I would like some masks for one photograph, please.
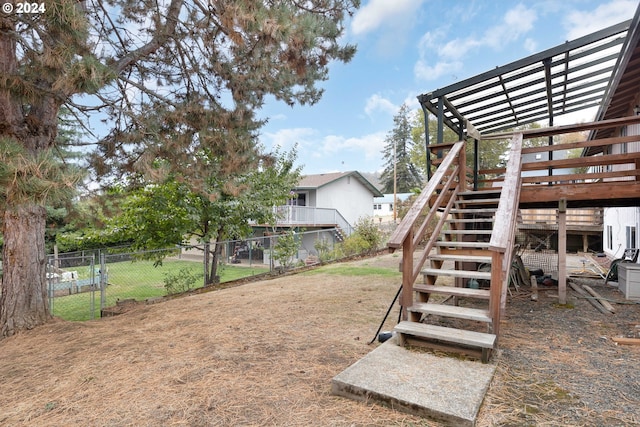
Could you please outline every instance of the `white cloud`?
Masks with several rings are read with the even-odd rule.
[[[533,39],[531,38],[527,38],[524,42],[524,49],[530,53],[534,53],[538,50],[538,46],[537,42]]]
[[[433,66],[428,64],[430,63],[422,58],[417,61],[414,67],[414,75],[419,79],[429,81],[438,79],[443,76],[447,75],[451,75],[454,80],[456,79],[455,74],[459,71],[463,69],[463,63],[460,61],[447,62],[443,61],[437,62]]]
[[[566,14],[564,25],[567,30],[567,40],[572,40],[599,30],[619,23],[632,18],[638,5],[637,1],[633,0],[614,0],[607,3],[599,5],[596,9],[589,11],[576,11]]]
[[[356,35],[363,35],[367,33],[375,31],[381,27],[390,26],[394,27],[411,20],[419,9],[421,5],[425,0],[396,0],[392,1],[386,0],[370,0],[366,5],[361,8],[354,16],[351,22],[351,30]]]
[[[419,58],[414,67],[414,75],[420,80],[434,80],[447,74],[453,74],[455,80],[455,74],[462,69],[462,63],[459,58],[463,58],[470,51],[477,51],[485,46],[498,51],[508,44],[517,40],[523,35],[532,30],[537,17],[535,10],[519,4],[505,13],[501,21],[487,30],[479,37],[472,35],[465,38],[461,38],[445,41],[447,29],[443,27],[433,32],[425,33],[418,44]],[[532,47],[531,43],[525,42],[525,48]]]
[[[281,129],[274,133],[265,132],[261,137],[262,142],[266,147],[281,148],[285,150],[289,150],[296,144],[302,147],[311,144],[317,136],[317,131],[311,128],[289,128],[285,129]]]
[[[381,111],[392,115],[396,114],[399,108],[398,106],[394,104],[389,100],[383,97],[378,94],[374,94],[367,99],[365,107],[365,112],[367,116],[371,116],[377,111]]]
[[[320,149],[315,153],[316,157],[323,157],[329,155],[333,156],[338,160],[344,161],[350,157],[353,153],[357,153],[360,157],[364,154],[365,160],[374,162],[377,169],[385,143],[386,132],[378,132],[358,137],[346,137],[338,135],[330,135],[323,138],[321,144]],[[345,159],[340,159],[340,153],[344,154]]]

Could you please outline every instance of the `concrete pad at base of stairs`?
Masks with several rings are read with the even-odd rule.
[[[474,426],[478,412],[495,372],[495,366],[477,361],[465,361],[449,357],[411,350],[398,346],[392,338],[332,379],[332,393],[338,395],[361,401],[371,401],[404,412],[440,421],[447,425],[464,426]]]

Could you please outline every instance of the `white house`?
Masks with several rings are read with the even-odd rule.
[[[626,248],[640,248],[640,242],[638,234],[640,227],[640,206],[632,207],[616,207],[604,209],[603,249],[606,254],[613,258],[621,258]],[[620,129],[620,136],[629,136],[638,135],[638,140],[610,146],[607,154],[623,154],[640,152],[640,124],[626,126]],[[614,165],[610,167],[612,171],[626,169],[630,169],[630,165]],[[640,92],[636,96],[636,102],[640,102]],[[637,198],[640,205],[640,193]]]
[[[316,211],[327,209],[333,210],[352,227],[360,218],[373,217],[373,205],[374,197],[383,197],[382,193],[357,171],[309,175],[303,176],[298,184],[293,190],[297,197],[291,200],[291,204],[295,206],[311,208]]]
[[[611,80],[606,99],[602,103],[596,117],[597,120],[605,120],[634,115],[640,115],[640,73],[638,73],[638,66],[640,59],[640,29],[638,23],[640,19],[640,7],[636,12],[619,59],[616,65],[616,70]],[[629,203],[633,206],[622,206],[608,207],[604,209],[603,230],[603,248],[605,253],[611,257],[618,258],[622,257],[626,248],[640,248],[640,242],[638,232],[640,225],[640,193],[635,203]],[[619,127],[614,130],[599,129],[591,132],[590,139],[595,140],[610,137],[625,137],[626,142],[603,147],[591,147],[584,150],[583,155],[617,154],[622,156],[632,158],[631,154],[640,153],[640,124],[633,124]],[[632,176],[618,179],[639,180],[640,161],[636,160],[625,164],[615,164],[606,166],[606,172],[613,172],[625,170],[635,170],[635,178]]]
[[[373,216],[382,220],[382,221],[386,221],[393,220],[394,208],[394,199],[397,199],[397,203],[403,202],[407,200],[413,193],[397,193],[394,198],[394,194],[385,194],[381,197],[375,197],[373,200]]]
[[[325,240],[331,246],[352,233],[355,225],[360,219],[373,217],[373,203],[374,197],[381,197],[382,193],[357,171],[352,171],[303,176],[296,187],[291,190],[296,196],[291,198],[288,205],[276,207],[278,219],[276,224],[264,225],[254,224],[254,233],[255,237],[271,235],[286,229],[293,229],[297,231],[307,231],[303,234],[301,249],[296,257],[303,260],[309,254],[314,255],[318,252],[315,247],[318,240]],[[266,249],[269,242],[265,240],[264,245]]]

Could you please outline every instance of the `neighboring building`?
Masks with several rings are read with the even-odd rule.
[[[381,197],[375,197],[373,200],[373,216],[383,221],[392,221],[394,212],[394,194],[385,194]],[[395,195],[398,204],[407,200],[413,193],[399,193]]]
[[[303,259],[309,254],[316,255],[315,244],[317,240],[325,240],[332,246],[336,241],[340,241],[352,233],[354,226],[360,218],[373,218],[373,203],[374,197],[383,197],[382,193],[357,171],[353,171],[302,176],[298,185],[291,191],[297,196],[290,200],[289,205],[276,207],[279,219],[275,225],[254,225],[254,236],[266,236],[287,229],[291,229],[318,232],[305,234],[302,243],[302,248],[296,258]],[[269,244],[265,241],[265,248]]]
[[[292,200],[292,205],[316,208],[335,209],[352,227],[362,217],[372,217],[374,213],[372,208],[374,197],[383,197],[382,193],[357,171],[310,175],[303,176],[299,183],[292,191],[298,196]]]

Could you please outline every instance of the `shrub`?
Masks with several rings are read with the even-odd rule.
[[[366,254],[374,252],[378,249],[382,241],[382,233],[378,226],[373,221],[371,218],[365,217],[360,219],[355,223],[354,231],[350,236],[346,238],[342,244],[342,248],[346,256],[361,254]]]
[[[298,244],[294,230],[290,230],[279,236],[273,250],[273,258],[278,261],[283,270],[290,269],[293,265],[295,256],[298,250]]]
[[[317,239],[314,243],[314,247],[316,250],[319,258],[321,262],[325,262],[331,260],[331,246],[328,239],[324,238],[320,238],[322,239]]]
[[[176,272],[166,273],[163,280],[165,289],[169,295],[185,292],[196,287],[195,285],[201,278],[199,274],[189,267],[185,267]]]

